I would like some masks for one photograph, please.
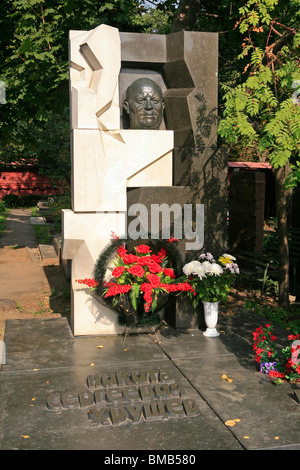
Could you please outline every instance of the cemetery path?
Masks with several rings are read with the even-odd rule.
[[[65,277],[62,267],[52,260],[47,264],[42,262],[34,231],[30,221],[31,210],[27,209],[12,209],[7,219],[6,228],[1,237],[0,244],[0,339],[3,339],[6,319],[48,318],[68,316],[70,311],[69,281]]]

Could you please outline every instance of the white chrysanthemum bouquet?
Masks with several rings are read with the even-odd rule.
[[[200,254],[199,260],[192,261],[184,265],[183,271],[187,279],[194,288],[195,293],[191,293],[190,297],[193,299],[193,306],[196,307],[200,301],[207,302],[215,302],[228,300],[228,296],[230,289],[234,282],[236,274],[239,274],[239,268],[235,258],[228,254],[224,254],[216,261],[211,253]]]

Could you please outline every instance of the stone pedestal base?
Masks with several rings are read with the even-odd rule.
[[[193,329],[204,328],[205,326],[203,307],[202,305],[198,305],[196,309],[193,307],[192,302],[188,297],[180,295],[174,299],[168,305],[165,315],[165,321],[171,326],[177,330]]]
[[[74,336],[85,335],[112,335],[124,333],[124,328],[118,324],[117,316],[115,312],[98,302],[96,298],[90,293],[88,288],[80,288],[76,287],[72,288],[71,305],[72,316],[71,317],[71,325]]]

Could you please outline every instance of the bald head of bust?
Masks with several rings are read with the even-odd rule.
[[[164,102],[161,89],[157,83],[148,78],[140,78],[132,83],[128,88],[126,94],[126,98],[124,102],[124,109],[129,114],[130,129],[159,129],[162,120],[164,107]]]

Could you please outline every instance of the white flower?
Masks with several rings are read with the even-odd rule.
[[[211,265],[211,274],[220,275],[223,273],[223,269],[222,268],[219,264],[215,263],[214,263],[212,264]]]
[[[199,261],[192,261],[183,266],[183,270],[184,274],[188,276],[192,274],[197,274],[197,270],[201,264]]]
[[[195,271],[195,275],[196,273],[200,279],[200,280],[204,277],[206,277],[206,273],[205,269],[202,265],[201,263],[200,266],[197,267]]]
[[[206,273],[210,273],[211,272],[211,268],[212,264],[208,261],[204,261],[202,264],[203,267]]]
[[[229,254],[226,254],[226,253],[222,255],[223,257],[232,260],[230,261],[235,261],[236,259],[236,258]]]
[[[206,254],[202,254],[199,256],[199,260],[200,259],[204,260],[203,259],[213,262],[214,262],[214,259],[212,254],[208,252]]]
[[[240,273],[238,265],[239,264],[233,263],[234,272],[237,274],[239,274]]]
[[[235,263],[228,263],[227,265],[226,263],[225,269],[227,269],[233,274],[239,274],[239,268],[237,264]]]
[[[227,269],[232,273],[234,273],[234,270],[233,263],[228,263],[225,265],[225,269]]]
[[[192,262],[188,263],[183,266],[183,271],[185,275],[189,276],[192,272]]]

